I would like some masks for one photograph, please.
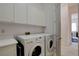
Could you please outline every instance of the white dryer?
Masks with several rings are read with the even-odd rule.
[[[24,48],[24,55],[27,56],[44,56],[44,37],[41,35],[18,35],[20,36],[16,36],[16,39],[23,44]]]
[[[44,36],[45,40],[44,44],[45,46],[45,55],[48,56],[53,56],[54,52],[54,39],[53,35],[49,34],[42,34],[44,33],[40,34],[40,35]]]

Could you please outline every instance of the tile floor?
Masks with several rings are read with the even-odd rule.
[[[78,56],[78,43],[73,43],[69,45],[61,45],[61,55],[64,56]]]

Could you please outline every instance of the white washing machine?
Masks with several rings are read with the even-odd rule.
[[[23,44],[24,48],[24,55],[27,56],[44,56],[44,37],[41,35],[18,35],[20,36],[16,36],[16,39]]]
[[[45,40],[45,44],[44,42],[45,46],[45,55],[48,56],[53,56],[54,54],[54,39],[53,35],[49,34],[42,34],[44,33],[40,34],[40,35],[44,36]]]

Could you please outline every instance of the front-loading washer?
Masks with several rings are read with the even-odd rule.
[[[41,35],[36,35],[32,34],[34,35],[19,35],[15,37],[17,41],[18,40],[21,44],[22,42],[22,44],[24,47],[24,56],[44,56],[44,37]]]
[[[44,36],[45,42],[44,40],[45,51],[45,55],[48,56],[53,56],[54,54],[54,38],[52,34],[47,34],[41,33],[40,35]]]

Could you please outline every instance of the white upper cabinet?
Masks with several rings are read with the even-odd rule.
[[[36,3],[38,4],[34,3],[36,4],[30,3],[29,4],[23,3],[17,3],[13,4],[7,3],[1,3],[0,6],[0,21],[10,22],[23,24],[27,24],[41,26],[46,26],[45,13],[43,4],[42,4]]]
[[[27,4],[23,3],[16,3],[18,4],[14,4],[14,8],[15,14],[14,13],[15,17],[14,15],[15,21],[15,23],[19,23],[26,24],[28,19],[28,9]]]
[[[41,26],[45,26],[45,16],[44,9],[43,11],[41,7],[43,7],[39,4],[29,4],[28,7],[28,24],[37,25]]]
[[[13,4],[4,3],[0,3],[0,21],[11,22],[13,21]]]

